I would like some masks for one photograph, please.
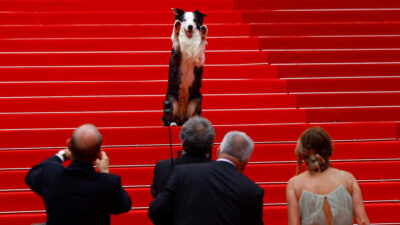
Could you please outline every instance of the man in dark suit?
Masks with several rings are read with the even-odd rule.
[[[152,202],[149,209],[149,216],[154,224],[193,225],[256,225],[263,224],[263,197],[264,191],[257,185],[241,173],[244,169],[251,155],[253,148],[253,142],[244,132],[234,132],[229,132],[224,138],[219,150],[217,161],[205,164],[187,165],[177,166],[168,182],[166,187]]]
[[[101,151],[102,136],[95,126],[89,124],[85,124],[75,130],[71,138],[67,142],[68,148],[59,152],[54,156],[33,167],[26,176],[25,181],[33,191],[40,195],[43,199],[46,207],[47,215],[47,225],[110,225],[110,214],[117,214],[129,211],[131,207],[131,200],[121,185],[121,180],[119,176],[109,174],[109,160],[105,152]],[[73,159],[68,167],[62,166],[63,160]],[[100,172],[96,172],[93,166],[95,163]]]
[[[172,171],[172,167],[177,165],[186,164],[193,164],[200,163],[211,162],[210,155],[211,154],[215,137],[215,131],[211,123],[207,119],[200,117],[193,117],[184,124],[181,129],[180,133],[180,137],[182,144],[182,158],[177,158],[173,159],[173,166],[171,163],[171,159],[162,160],[157,163],[155,167],[154,172],[153,182],[151,186],[151,193],[153,197],[156,197],[159,192],[164,188],[169,178]]]

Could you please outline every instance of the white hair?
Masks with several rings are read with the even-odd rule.
[[[220,154],[223,153],[230,155],[238,159],[243,163],[244,163],[248,162],[251,155],[253,151],[254,145],[253,141],[252,140],[246,133],[237,131],[231,131],[226,134],[222,141],[222,142],[220,146]]]

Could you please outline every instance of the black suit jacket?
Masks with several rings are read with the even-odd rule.
[[[53,156],[32,168],[26,176],[25,181],[33,191],[40,195],[43,199],[46,207],[47,215],[47,225],[106,225],[110,224],[110,214],[117,214],[129,211],[131,207],[131,202],[130,198],[122,187],[120,177],[115,175],[95,172],[92,165],[76,161],[72,161],[68,167],[64,167],[61,160],[57,156]]]
[[[263,224],[263,197],[264,191],[240,172],[232,165],[226,162],[217,161],[212,163],[181,166],[177,166],[168,182],[166,187],[153,201],[150,206],[149,215],[154,224],[193,225],[256,225]]]
[[[160,193],[167,183],[168,180],[172,172],[171,162],[172,161],[170,159],[162,160],[155,165],[154,172],[153,182],[151,186],[151,193],[153,197],[155,197]],[[185,164],[192,164],[210,162],[213,161],[207,157],[203,155],[196,155],[186,154],[179,158],[175,158],[174,160],[174,164],[175,166]]]

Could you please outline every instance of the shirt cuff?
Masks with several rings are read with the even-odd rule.
[[[65,151],[64,150],[60,150],[60,151],[56,154],[57,158],[58,156],[63,163],[65,159],[64,158]]]

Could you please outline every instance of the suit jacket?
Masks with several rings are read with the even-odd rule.
[[[264,191],[240,172],[232,165],[226,162],[218,161],[212,163],[181,166],[176,167],[168,182],[166,187],[152,202],[149,209],[149,216],[156,225],[162,224],[185,225],[256,225],[263,224],[263,197]]]
[[[97,173],[94,169],[92,165],[85,163],[76,161],[72,161],[68,167],[64,167],[60,158],[53,156],[32,168],[26,176],[25,181],[34,192],[40,195],[43,199],[46,207],[47,215],[47,225],[110,225],[110,214],[117,214],[129,211],[131,207],[131,202],[130,198],[122,187],[120,177],[112,174],[101,173]]]
[[[165,160],[161,160],[155,165],[154,172],[153,182],[151,186],[151,193],[153,197],[156,197],[166,185],[169,178],[172,172],[171,162],[170,158]],[[189,154],[185,154],[180,158],[175,158],[174,160],[174,164],[175,166],[183,164],[193,164],[200,163],[211,162],[212,160],[205,156],[193,155]]]

